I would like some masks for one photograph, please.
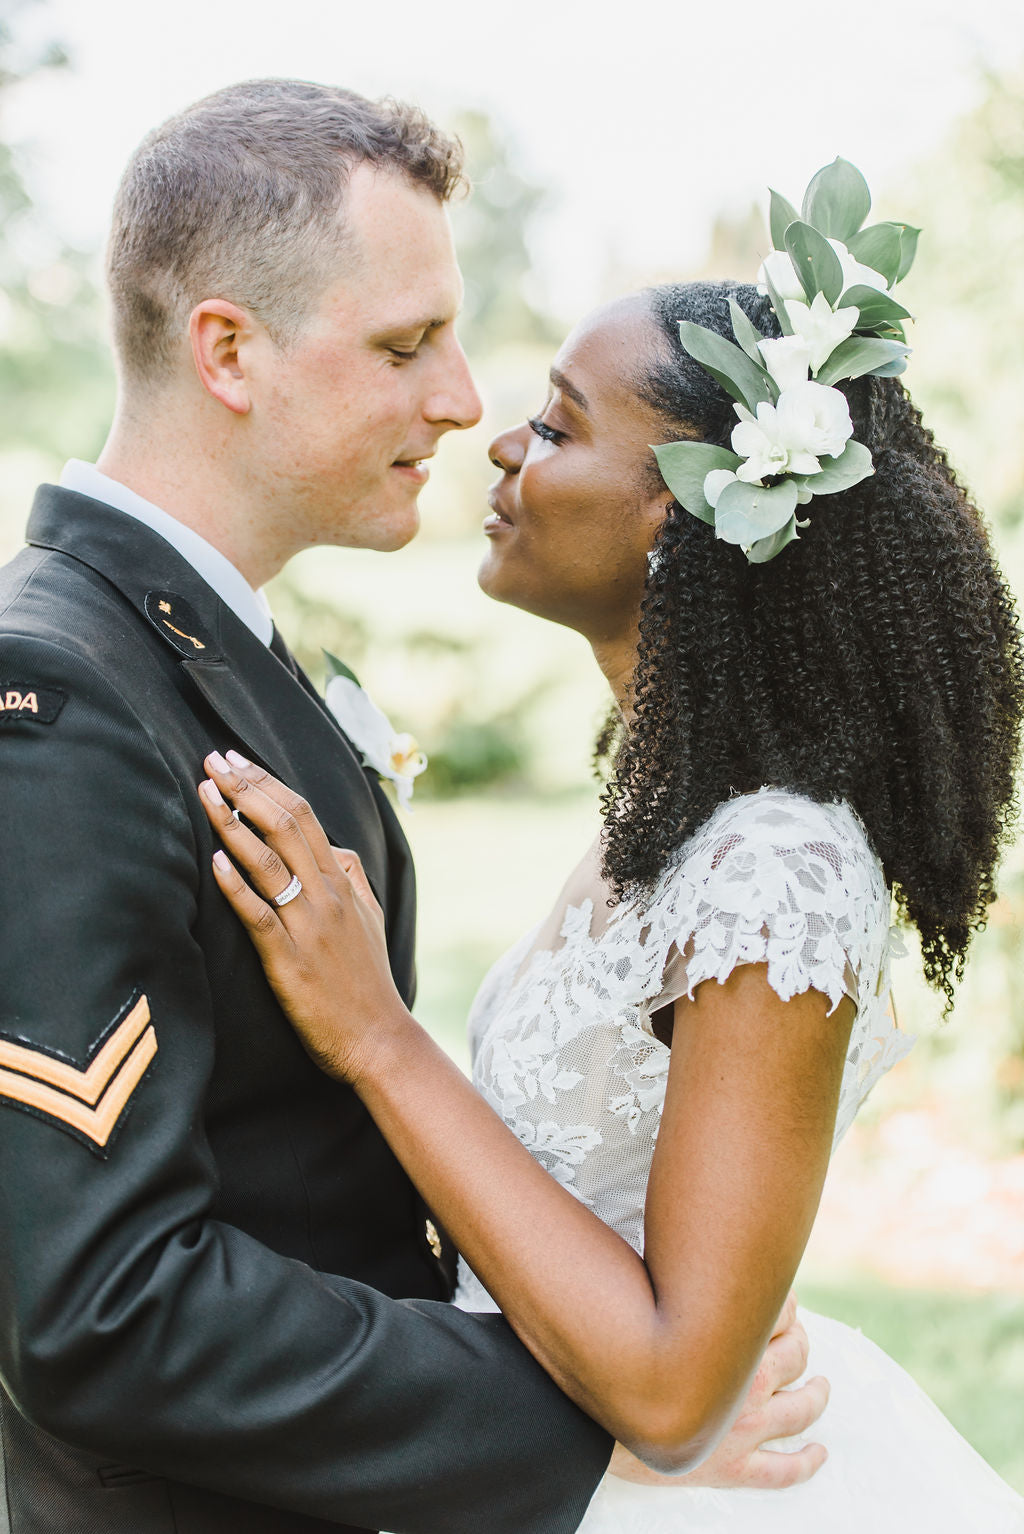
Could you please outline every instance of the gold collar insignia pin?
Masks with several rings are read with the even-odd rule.
[[[183,598],[169,591],[150,591],[145,598],[145,612],[151,623],[181,656],[187,659],[214,659],[219,657],[209,651],[215,649],[213,637],[197,611]]]

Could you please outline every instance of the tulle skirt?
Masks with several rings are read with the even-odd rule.
[[[807,1439],[825,1444],[830,1458],[810,1482],[782,1491],[761,1491],[642,1487],[606,1475],[595,1495],[578,1534],[919,1534],[1024,1534],[1024,1502],[969,1445],[905,1371],[861,1333],[831,1319],[803,1310],[799,1313],[810,1339],[811,1374],[824,1374],[832,1385],[829,1405]],[[1021,1431],[1024,1436],[1024,1407],[1021,1403]]]

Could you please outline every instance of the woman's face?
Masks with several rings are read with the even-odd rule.
[[[552,367],[546,404],[534,420],[497,436],[489,454],[503,474],[488,496],[493,512],[483,525],[489,544],[477,578],[489,596],[580,631],[591,641],[611,640],[634,631],[643,593],[648,553],[671,496],[652,480],[650,445],[664,439],[664,421],[636,393],[633,385],[649,352],[661,343],[642,299],[635,297],[602,308],[582,322],[563,344]]]

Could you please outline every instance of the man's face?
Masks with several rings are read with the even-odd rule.
[[[263,504],[271,538],[276,534],[284,557],[299,548],[319,543],[389,550],[404,546],[419,529],[417,497],[429,474],[423,461],[432,457],[443,432],[476,424],[482,408],[453,327],[463,292],[446,211],[435,195],[399,177],[361,166],[352,174],[346,194],[345,218],[351,244],[343,275],[328,287],[298,341],[284,349],[266,345],[259,350],[249,423],[256,449],[251,459],[254,500]]]

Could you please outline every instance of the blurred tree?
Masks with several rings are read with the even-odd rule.
[[[995,524],[1011,574],[1023,573],[1017,527],[1024,515],[1024,378],[1020,338],[1024,325],[1024,113],[1021,108],[1024,72],[988,77],[980,106],[958,123],[940,151],[915,170],[902,187],[893,187],[880,216],[906,218],[923,227],[918,260],[905,285],[905,304],[922,321],[908,333],[915,350],[907,382],[930,422]]]
[[[531,293],[532,280],[529,226],[545,203],[546,191],[523,178],[510,164],[508,143],[486,113],[468,110],[457,117],[454,126],[465,147],[468,173],[473,187],[468,197],[453,208],[453,224],[466,290],[460,333],[465,348],[476,357],[507,343],[556,343],[561,337],[561,328],[545,313]]]
[[[88,457],[97,452],[109,418],[113,393],[112,369],[104,339],[101,305],[91,256],[70,247],[49,229],[34,207],[17,147],[10,142],[5,109],[12,95],[25,80],[41,71],[65,69],[69,62],[64,48],[54,41],[31,51],[18,46],[12,21],[37,0],[9,1],[0,20],[0,395],[1,449],[31,447],[56,456],[74,452]]]
[[[1003,566],[1019,593],[1024,587],[1024,384],[1024,261],[1024,71],[987,76],[979,106],[956,124],[944,146],[900,185],[889,188],[879,216],[905,218],[922,227],[918,260],[905,285],[905,303],[920,320],[908,334],[914,349],[906,381],[928,422],[987,515]],[[999,879],[1000,898],[990,913],[989,929],[978,937],[954,1023],[952,1057],[962,1065],[974,1049],[987,1060],[989,1130],[1003,1147],[1024,1148],[1024,897],[1024,850],[1016,847]]]
[[[1003,877],[1001,901],[994,914],[990,942],[1003,977],[1003,1003],[994,1020],[996,1028],[995,1111],[1001,1139],[1016,1150],[1024,1149],[1024,997],[1021,993],[1020,979],[1024,957],[1024,869],[1018,868],[1013,875]]]
[[[742,212],[720,212],[714,219],[705,260],[693,276],[714,279],[726,277],[743,282],[753,282],[760,265],[771,245],[763,211],[758,203],[753,203]]]

